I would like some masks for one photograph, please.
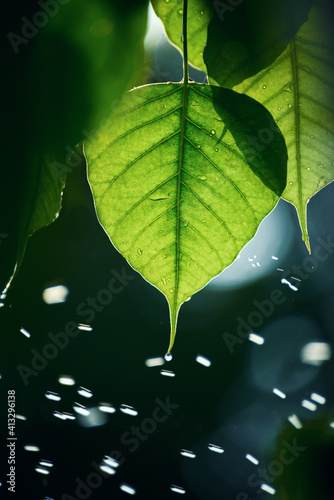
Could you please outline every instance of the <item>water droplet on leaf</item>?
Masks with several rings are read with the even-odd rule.
[[[178,12],[181,16],[183,13],[183,9],[179,9]]]
[[[200,176],[199,179],[203,181],[207,180],[207,177],[204,175]]]
[[[265,85],[263,85],[262,88],[265,89],[268,87]]]
[[[213,129],[211,129],[210,132],[211,135],[215,135],[216,133],[217,132]]]
[[[293,184],[292,180],[291,182],[290,180],[289,185],[292,186]]]
[[[142,255],[142,251],[139,247],[137,250],[137,253],[140,255]]]

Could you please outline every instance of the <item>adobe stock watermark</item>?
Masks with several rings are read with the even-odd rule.
[[[266,468],[259,468],[252,474],[248,477],[247,484],[252,488],[261,487],[254,492],[259,495],[265,491],[270,491],[271,487],[268,487],[276,478],[282,474],[286,466],[292,464],[299,457],[301,453],[307,449],[306,447],[298,445],[296,438],[290,443],[284,439],[283,444],[283,448],[280,453],[278,459],[271,461]],[[251,500],[251,498],[246,492],[242,492],[237,495],[235,500]]]
[[[213,2],[213,6],[217,13],[219,17],[220,21],[224,22],[225,17],[225,15],[228,11],[230,13],[234,11],[235,7],[239,6],[243,1],[244,0],[228,0],[222,1],[218,0],[214,0]]]
[[[156,405],[153,410],[150,417],[144,418],[138,426],[132,425],[131,428],[123,433],[120,438],[120,443],[124,446],[129,446],[129,452],[133,453],[138,450],[140,443],[146,441],[152,434],[156,432],[160,424],[165,422],[180,406],[179,404],[171,403],[169,395],[163,402],[159,397],[155,399]],[[107,472],[95,461],[90,464],[94,471],[89,473],[84,479],[77,477],[75,480],[75,497],[66,493],[62,494],[61,500],[87,500],[92,495],[93,491],[100,487],[104,480],[111,477],[111,471]],[[108,458],[116,462],[116,465],[121,466],[127,460],[119,450],[114,450],[109,453]]]
[[[17,34],[12,32],[7,33],[7,37],[16,55],[18,53],[22,44],[25,45],[38,34],[39,30],[47,25],[49,21],[49,19],[55,17],[58,13],[61,5],[67,5],[71,0],[40,0],[37,4],[42,8],[34,14],[30,20],[25,16],[21,18],[22,23],[21,34]]]
[[[74,321],[70,321],[65,324],[64,330],[54,334],[50,331],[47,335],[49,342],[42,347],[41,352],[34,348],[30,350],[32,357],[27,365],[20,364],[16,367],[26,387],[29,383],[31,377],[36,377],[48,366],[49,362],[57,357],[60,351],[64,350],[68,346],[70,339],[76,337],[80,332],[79,325]],[[76,307],[76,315],[83,319],[84,322],[91,325],[95,318],[97,313],[101,312],[111,303],[113,296],[121,293],[130,282],[135,279],[135,275],[128,275],[124,266],[120,273],[114,269],[111,272],[112,276],[109,281],[106,288],[100,289],[95,297],[88,297]]]
[[[277,306],[282,304],[286,301],[288,297],[282,290],[274,289],[266,299],[259,301],[255,299],[252,303],[254,308],[245,319],[240,316],[237,317],[236,335],[225,331],[223,334],[223,338],[230,353],[233,354],[236,346],[242,344],[249,338],[249,334],[263,325],[264,321],[270,317],[274,312]],[[300,265],[293,265],[291,268],[284,271],[281,276],[281,281],[289,284],[287,278],[297,277],[299,282],[308,279],[318,268],[320,263],[326,261],[334,252],[334,242],[329,234],[326,241],[319,236],[317,239],[318,244],[311,255],[305,257]]]

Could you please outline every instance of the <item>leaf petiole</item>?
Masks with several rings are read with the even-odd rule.
[[[183,77],[183,83],[187,84],[189,80],[188,67],[188,58],[187,37],[187,18],[188,0],[183,0],[183,19],[182,30],[183,52],[183,70],[184,68]]]

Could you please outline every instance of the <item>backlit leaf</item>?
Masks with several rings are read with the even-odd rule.
[[[334,44],[333,27],[334,23],[333,6],[329,0],[320,0],[315,2],[311,10],[309,20],[291,40],[285,52],[268,68],[234,88],[245,93],[263,103],[274,117],[286,140],[288,151],[288,171],[287,186],[283,194],[284,198],[296,206],[305,243],[310,251],[307,227],[307,216],[306,209],[308,200],[318,191],[332,181],[334,177],[334,62]]]
[[[105,129],[85,143],[89,178],[99,219],[114,245],[135,270],[164,294],[169,304],[171,328],[169,351],[173,345],[179,308],[182,303],[233,262],[242,248],[254,235],[261,221],[275,206],[285,186],[286,176],[286,149],[284,141],[270,114],[256,101],[227,89],[205,85],[180,83],[149,85],[135,89],[127,93],[106,124]],[[261,141],[261,149],[253,148],[254,141]]]

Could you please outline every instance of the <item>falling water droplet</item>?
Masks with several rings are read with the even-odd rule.
[[[142,251],[139,247],[137,250],[137,253],[140,255],[142,255]]]
[[[173,357],[171,353],[166,353],[164,357],[167,362],[171,361]]]

